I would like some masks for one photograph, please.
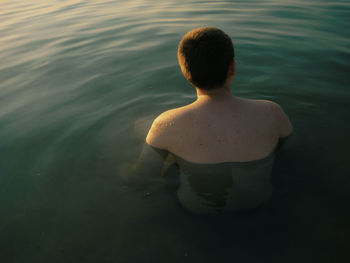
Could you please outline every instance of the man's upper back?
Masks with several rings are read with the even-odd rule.
[[[222,101],[218,100],[213,100],[209,97],[204,97],[189,105],[164,112],[155,120],[150,130],[146,139],[147,143],[154,147],[167,150],[172,153],[188,161],[199,163],[215,163],[237,161],[248,161],[263,158],[273,151],[279,139],[279,138],[288,136],[292,129],[291,125],[287,117],[279,105],[269,101],[240,99],[233,97]]]

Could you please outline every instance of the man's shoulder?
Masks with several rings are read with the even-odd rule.
[[[267,118],[270,118],[275,127],[279,129],[280,131],[280,135],[281,137],[288,136],[288,134],[290,134],[293,129],[288,117],[281,106],[277,103],[272,101],[266,100],[256,100],[256,103],[259,110],[261,110]]]
[[[162,149],[166,149],[169,142],[176,134],[176,130],[181,129],[182,124],[184,119],[188,114],[188,109],[187,105],[182,107],[176,108],[168,110],[162,113],[154,120],[150,129],[147,136],[146,141],[149,145]]]
[[[269,111],[277,113],[282,110],[281,106],[275,102],[268,100],[264,100],[261,99],[257,100],[246,100],[246,101],[258,110],[261,111]]]
[[[275,102],[268,100],[260,100],[242,99],[243,102],[245,106],[243,107],[249,112],[250,112],[256,116],[264,117],[268,119],[274,119],[276,118],[283,113],[283,110],[279,104]]]
[[[292,129],[293,129],[288,117],[282,108],[278,103],[268,100],[250,100],[244,99],[245,107],[256,118],[263,121],[267,126],[278,132],[278,136],[281,137],[287,136],[291,133]]]
[[[166,129],[167,127],[171,127],[175,121],[179,121],[185,117],[187,115],[188,111],[188,105],[186,106],[180,107],[171,109],[163,112],[159,115],[157,116],[152,125],[152,127]]]

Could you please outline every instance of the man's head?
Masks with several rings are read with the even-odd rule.
[[[182,71],[185,77],[196,87],[206,90],[222,87],[225,83],[230,69],[232,70],[232,63],[234,56],[234,49],[231,38],[222,31],[220,29],[208,27],[200,27],[185,34],[178,47],[178,60]]]

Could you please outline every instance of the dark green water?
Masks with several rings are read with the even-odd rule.
[[[350,15],[350,2],[317,0],[293,1],[272,0],[226,1],[158,1],[112,0],[32,1],[0,1],[0,262],[279,262],[349,262],[350,211],[349,117]],[[270,99],[280,103],[292,120],[299,139],[294,172],[281,168],[281,173],[274,178],[276,194],[268,209],[249,215],[219,218],[196,218],[183,211],[171,194],[160,185],[151,189],[137,188],[126,185],[118,178],[116,172],[120,164],[135,159],[141,146],[134,133],[133,123],[136,119],[191,102],[195,98],[194,90],[182,77],[176,61],[177,43],[185,32],[202,24],[221,28],[231,36],[236,48],[237,74],[232,90],[238,97]]]

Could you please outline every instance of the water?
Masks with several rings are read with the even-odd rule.
[[[0,262],[282,262],[348,262],[348,238],[350,234],[348,205],[350,200],[349,131],[349,81],[350,49],[349,32],[350,2],[317,0],[294,1],[168,1],[132,0],[12,1],[0,1]],[[233,84],[233,93],[241,97],[270,99],[280,103],[292,120],[299,139],[298,155],[295,159],[296,174],[286,171],[274,179],[278,195],[268,210],[256,214],[221,218],[199,218],[188,215],[163,186],[148,189],[131,187],[121,182],[116,173],[120,164],[136,158],[141,145],[134,133],[134,121],[144,116],[155,115],[164,110],[191,102],[195,98],[194,90],[181,75],[176,59],[176,45],[186,31],[202,25],[218,26],[232,37],[236,48],[237,74]]]

